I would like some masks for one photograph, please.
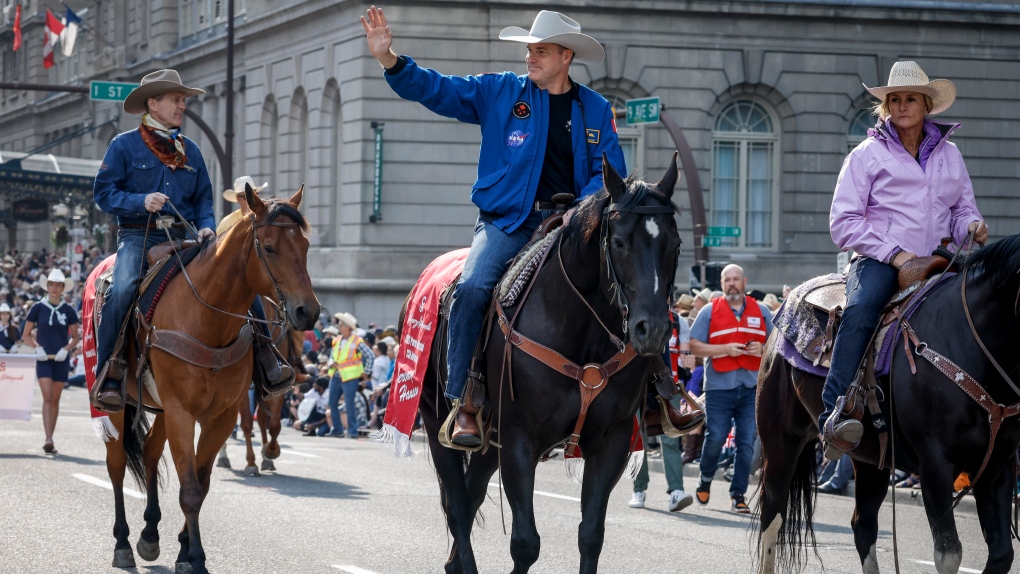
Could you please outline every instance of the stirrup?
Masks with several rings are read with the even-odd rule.
[[[854,418],[843,418],[842,397],[837,402],[836,406],[824,424],[822,435],[824,446],[824,456],[827,460],[834,461],[839,459],[844,454],[856,449],[859,445],[864,431],[862,422]],[[843,431],[844,436],[840,436],[840,431]]]
[[[696,430],[705,424],[706,417],[702,411],[700,418],[693,419],[691,423],[682,428],[678,428],[674,425],[669,417],[669,403],[661,396],[655,396],[660,408],[660,425],[665,436],[672,438],[679,438]]]
[[[123,359],[111,358],[104,365],[98,374],[89,395],[89,401],[92,407],[101,412],[112,414],[123,411],[126,406],[126,387],[124,379],[126,374],[126,363]],[[107,379],[118,381],[119,399],[117,403],[103,402],[99,400],[99,396],[102,391]]]
[[[456,421],[457,415],[461,407],[461,399],[455,399],[452,404],[450,413],[447,417],[440,429],[437,438],[441,445],[448,448],[465,452],[479,452],[484,446],[484,428],[480,410],[474,416],[483,440],[477,447],[466,447],[453,443],[452,438],[452,434]]]

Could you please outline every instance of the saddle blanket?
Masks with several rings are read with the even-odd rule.
[[[815,365],[803,355],[808,345],[818,337],[824,334],[827,315],[803,300],[807,294],[819,288],[845,282],[839,274],[830,274],[813,278],[795,288],[786,299],[774,318],[774,326],[784,335],[777,341],[779,353],[795,368],[821,377],[828,376],[828,369],[821,365]],[[888,375],[894,345],[898,339],[899,329],[892,328],[896,322],[881,328],[877,336],[872,350],[875,354],[875,375],[879,377]],[[934,276],[919,287],[910,304],[903,314],[905,319],[909,319],[920,306],[937,282]],[[950,277],[956,273],[949,273],[946,277]]]
[[[412,290],[400,333],[399,346],[387,408],[382,429],[372,437],[377,441],[392,444],[396,457],[409,457],[415,454],[410,445],[410,437],[417,414],[420,397],[432,345],[438,323],[441,295],[460,276],[469,252],[468,247],[447,253],[432,261],[424,270]]]
[[[94,307],[96,296],[96,289],[100,276],[107,270],[112,268],[115,262],[116,255],[111,255],[102,261],[89,275],[85,283],[82,300],[82,334],[83,356],[85,367],[86,385],[89,393],[95,384],[97,365],[97,356],[94,324]],[[106,442],[119,439],[118,433],[108,415],[97,410],[90,405],[90,413],[96,435]]]

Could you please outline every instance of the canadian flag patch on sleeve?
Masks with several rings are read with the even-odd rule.
[[[617,126],[615,120],[615,118],[611,118],[611,122],[612,128],[614,133],[618,133],[617,130]]]

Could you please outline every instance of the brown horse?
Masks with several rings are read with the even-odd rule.
[[[122,439],[107,443],[107,465],[114,491],[116,512],[114,567],[134,567],[122,491],[126,465],[147,492],[146,523],[137,546],[141,558],[154,561],[159,555],[158,465],[167,439],[180,483],[179,501],[186,521],[178,537],[181,547],[176,560],[176,572],[206,573],[206,558],[200,535],[199,512],[210,487],[210,476],[216,454],[235,425],[238,402],[252,381],[252,353],[250,346],[240,360],[218,370],[195,366],[154,347],[148,352],[158,403],[147,388],[140,402],[135,395],[136,381],[128,380],[130,401],[126,411],[110,416]],[[252,212],[215,241],[205,243],[200,254],[187,266],[185,278],[179,275],[168,283],[150,324],[156,330],[180,330],[206,345],[223,348],[236,339],[247,319],[246,312],[257,293],[283,301],[287,321],[296,329],[311,328],[320,310],[306,269],[308,223],[298,209],[302,196],[301,189],[286,201],[271,198],[264,203],[248,186],[245,193]],[[162,405],[143,441],[142,432],[148,427],[143,416],[140,430],[129,424],[139,402],[147,406]],[[135,371],[134,353],[130,350],[129,380]],[[202,426],[196,450],[196,423]]]
[[[238,405],[238,412],[240,416],[240,428],[244,435],[246,444],[246,466],[243,473],[248,476],[259,476],[259,468],[263,471],[276,471],[274,460],[280,456],[281,449],[277,439],[281,431],[281,416],[285,394],[255,399],[257,406],[255,417],[252,413],[251,397],[254,393],[250,391],[243,393]],[[299,350],[303,346],[304,332],[296,329],[285,329],[277,323],[270,327],[270,334],[276,347],[281,350],[288,361],[295,369],[299,369],[302,362]],[[260,467],[256,467],[256,459],[253,447],[252,434],[255,420],[258,420],[262,441],[261,452],[263,459]],[[262,297],[268,321],[274,322],[281,316],[276,305],[270,298]],[[225,444],[221,447],[216,467],[231,468]],[[299,371],[295,380],[300,382],[308,377]]]

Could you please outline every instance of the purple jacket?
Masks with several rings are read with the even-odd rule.
[[[982,219],[975,202],[972,184],[961,154],[955,144],[948,141],[948,137],[960,124],[941,124],[925,120],[924,133],[934,135],[937,129],[939,139],[934,146],[922,144],[924,169],[902,146],[888,124],[869,130],[869,137],[852,151],[845,160],[838,179],[830,212],[830,234],[837,246],[844,251],[852,249],[858,254],[887,263],[895,247],[920,256],[929,255],[939,245],[942,238],[952,236],[957,246],[966,238],[968,224]]]

